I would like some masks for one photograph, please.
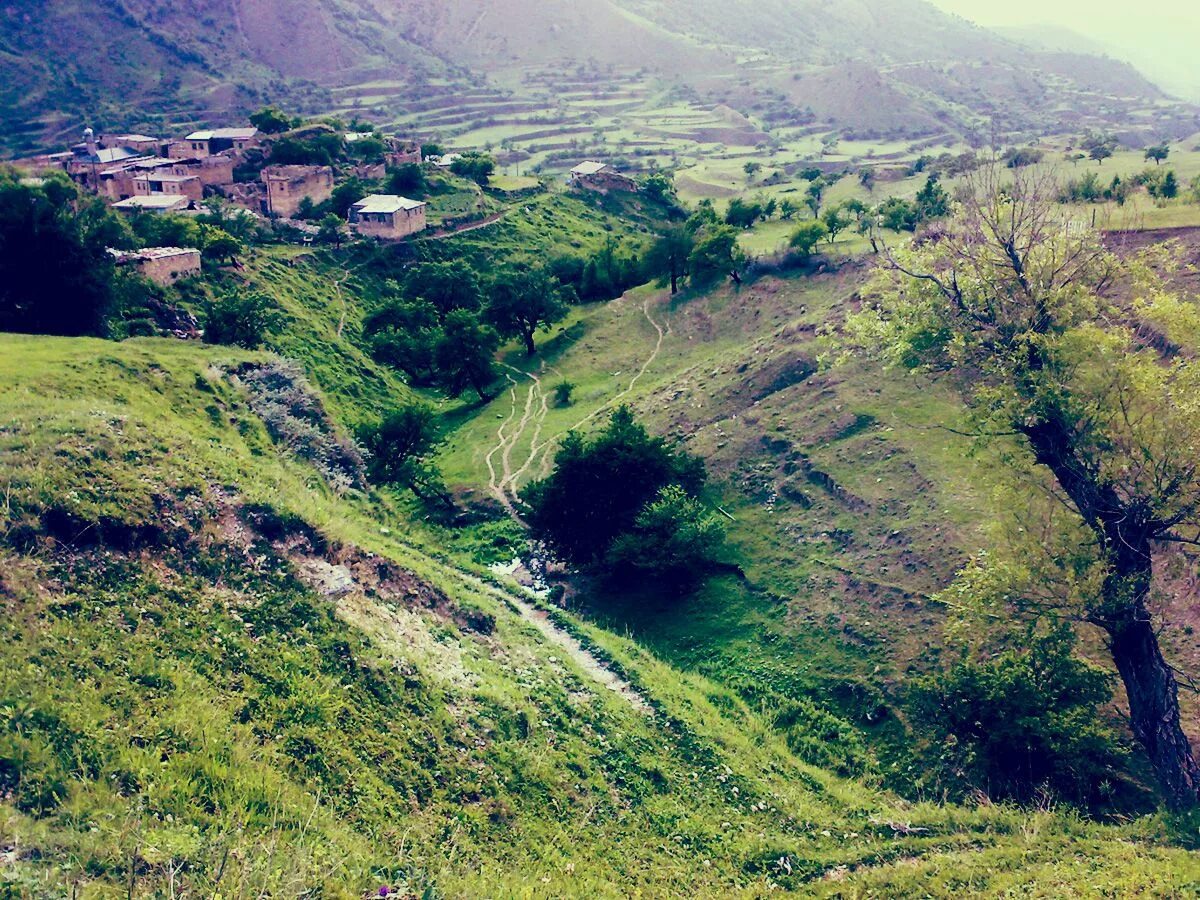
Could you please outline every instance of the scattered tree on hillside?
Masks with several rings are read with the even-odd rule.
[[[436,311],[439,321],[443,321],[455,310],[475,311],[481,307],[483,295],[478,275],[469,264],[460,259],[442,262],[429,262],[418,264],[410,269],[404,283],[404,294],[411,301],[419,300],[429,304]]]
[[[751,227],[757,222],[763,211],[761,205],[756,202],[745,200],[741,198],[735,198],[730,201],[724,219],[725,223],[733,227],[741,229],[747,229]]]
[[[661,438],[652,437],[635,420],[631,410],[624,406],[613,412],[605,428],[591,440],[575,432],[568,434],[556,454],[553,474],[527,486],[520,496],[528,508],[527,519],[534,537],[542,542],[559,558],[582,567],[603,561],[617,536],[632,529],[639,515],[667,486],[677,486],[688,496],[694,496],[705,483],[704,464],[698,459],[671,447]]]
[[[826,182],[821,178],[817,178],[810,182],[807,188],[804,201],[810,210],[814,218],[819,216],[826,186]]]
[[[1147,161],[1154,160],[1158,166],[1169,157],[1170,151],[1169,144],[1163,143],[1146,148],[1144,157]]]
[[[346,225],[343,219],[331,212],[320,221],[316,242],[327,245],[332,245],[339,250],[346,235]]]
[[[1196,804],[1200,773],[1181,725],[1174,669],[1163,659],[1150,598],[1156,548],[1174,542],[1194,544],[1200,539],[1200,463],[1194,450],[1200,443],[1200,363],[1189,353],[1164,358],[1142,338],[1141,325],[1155,322],[1180,340],[1195,313],[1139,264],[1127,270],[1140,282],[1137,305],[1122,302],[1111,293],[1120,265],[1095,234],[1066,231],[1052,205],[1055,185],[1019,169],[1008,184],[994,168],[977,172],[965,189],[961,213],[935,241],[893,253],[875,304],[848,321],[850,341],[894,364],[952,374],[980,422],[981,435],[1009,432],[1020,440],[1030,460],[1052,477],[1057,496],[1076,519],[1057,539],[1074,548],[1039,566],[1024,558],[1021,566],[964,573],[958,596],[1011,604],[1019,613],[1075,616],[1103,630],[1127,691],[1132,729],[1156,771],[1165,797],[1176,808]],[[1078,527],[1089,540],[1073,541]]]
[[[703,281],[719,275],[726,275],[736,284],[741,285],[741,273],[747,262],[747,256],[738,243],[738,232],[730,226],[721,224],[705,224],[697,230],[694,245],[688,261],[689,273],[694,280]]]
[[[695,246],[695,235],[688,223],[674,223],[666,226],[650,249],[646,259],[647,268],[649,272],[669,280],[672,295],[678,294],[679,281],[687,275],[690,258]]]
[[[745,172],[748,181],[753,179],[756,174],[761,171],[762,167],[761,163],[754,161],[747,161],[743,167],[743,171]]]
[[[489,154],[478,152],[469,152],[460,155],[450,166],[452,173],[474,181],[481,186],[487,186],[489,180],[495,169],[495,161]]]
[[[494,357],[501,340],[494,329],[480,322],[478,315],[469,310],[459,308],[447,314],[442,324],[442,332],[434,348],[434,364],[438,380],[451,396],[457,397],[468,387],[474,389],[482,402],[491,398],[488,388],[495,381],[496,373]]]
[[[524,270],[503,270],[492,280],[486,316],[502,337],[518,337],[524,342],[527,356],[533,356],[536,351],[534,336],[538,329],[548,329],[566,315],[568,307],[563,287],[543,266]]]
[[[390,193],[413,197],[424,194],[426,187],[426,180],[423,167],[416,163],[407,163],[388,170],[387,188]]]
[[[405,373],[411,383],[418,385],[432,384],[435,380],[434,351],[441,334],[437,310],[430,304],[423,301],[394,300],[369,316],[364,324],[364,332],[369,337],[373,358]]]
[[[865,167],[859,171],[859,182],[869,193],[873,193],[876,185],[877,177],[876,170],[872,167]]]
[[[808,259],[819,242],[828,236],[829,232],[823,220],[813,219],[800,222],[793,231],[789,239],[789,247],[794,250],[804,259]]]
[[[779,215],[781,220],[788,221],[793,219],[800,209],[798,205],[791,198],[784,198],[779,204]]]
[[[829,243],[834,243],[838,235],[851,224],[851,213],[843,206],[831,206],[822,214],[821,221],[826,230]]]
[[[237,346],[249,349],[257,349],[263,345],[270,331],[279,323],[279,312],[272,298],[263,291],[242,291],[234,290],[214,298],[206,304],[204,320],[203,339],[205,343]]]
[[[299,119],[294,119],[275,106],[266,106],[249,116],[250,123],[261,132],[265,134],[276,134],[288,131],[300,123]]]
[[[671,178],[660,172],[654,172],[643,179],[641,183],[641,189],[643,196],[654,202],[675,204],[675,188]]]
[[[946,191],[941,185],[936,175],[931,175],[916,196],[915,201],[917,224],[945,217],[950,214],[950,197]]]
[[[206,225],[200,225],[200,238],[199,245],[204,257],[219,263],[234,264],[238,256],[245,252],[245,246],[241,241],[222,229],[214,226]]]
[[[439,439],[433,409],[423,404],[412,404],[391,412],[377,425],[364,427],[358,432],[358,443],[366,452],[369,477],[376,483],[408,487],[423,498],[434,490],[440,497],[444,492],[439,474],[428,458]]]
[[[1091,134],[1082,142],[1082,147],[1088,153],[1088,157],[1102,165],[1104,160],[1113,156],[1117,146],[1117,140],[1109,136],[1097,134]]]

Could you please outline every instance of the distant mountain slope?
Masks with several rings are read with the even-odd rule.
[[[77,0],[15,0],[0,18],[0,139],[11,149],[64,138],[86,118],[101,127],[126,127],[240,115],[267,98],[312,110],[328,109],[327,87],[381,80],[419,83],[430,75],[515,72],[538,66],[589,63],[650,72],[691,83],[719,100],[749,96],[771,83],[831,125],[892,136],[978,132],[981,121],[1002,121],[1004,131],[1035,134],[1060,124],[1051,111],[1073,106],[1110,118],[1090,124],[1130,124],[1124,115],[1163,98],[1162,92],[1129,65],[1104,57],[1032,47],[941,12],[924,0],[528,0],[186,0],[173,4],[134,0],[86,6]],[[1146,130],[1171,131],[1160,115]],[[1020,81],[1032,81],[1034,89],[1012,89]]]

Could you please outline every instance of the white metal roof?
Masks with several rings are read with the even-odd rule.
[[[367,196],[353,205],[353,209],[361,213],[388,214],[404,210],[412,210],[426,206],[424,202],[395,195],[376,194]]]
[[[240,127],[238,128],[221,128],[209,130],[196,131],[186,136],[184,140],[197,141],[206,141],[214,139],[251,139],[259,132],[256,127]]]
[[[107,247],[109,253],[119,261],[140,260],[151,260],[184,256],[199,255],[200,251],[195,248],[163,247],[153,247],[137,250],[125,251]]]
[[[608,168],[608,164],[595,161],[585,161],[572,169],[571,173],[575,175],[591,175],[596,174]]]
[[[113,208],[120,209],[145,209],[168,210],[187,205],[189,199],[183,194],[157,194],[148,196],[134,196],[113,204]]]

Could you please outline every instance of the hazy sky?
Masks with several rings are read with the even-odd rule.
[[[1106,46],[1111,55],[1125,58],[1139,66],[1145,73],[1171,89],[1200,96],[1200,3],[1195,0],[1163,0],[1138,7],[1114,0],[961,0],[932,0],[936,5],[984,25],[1051,25],[1068,28]]]

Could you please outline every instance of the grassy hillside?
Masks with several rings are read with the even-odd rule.
[[[0,341],[5,492],[0,599],[6,609],[0,670],[1,885],[14,896],[289,895],[355,896],[384,884],[430,896],[497,895],[759,894],[775,886],[837,896],[1022,892],[1029,896],[1154,895],[1184,891],[1200,877],[1194,857],[1162,846],[1150,824],[1116,830],[1053,814],[906,804],[859,781],[843,779],[797,761],[766,710],[751,708],[724,686],[666,665],[632,642],[558,612],[550,624],[516,588],[494,589],[441,549],[435,535],[398,516],[387,497],[332,489],[315,467],[272,438],[256,412],[252,371],[272,357],[150,339],[123,342],[3,336]],[[337,424],[325,419],[316,430],[335,440]]]

